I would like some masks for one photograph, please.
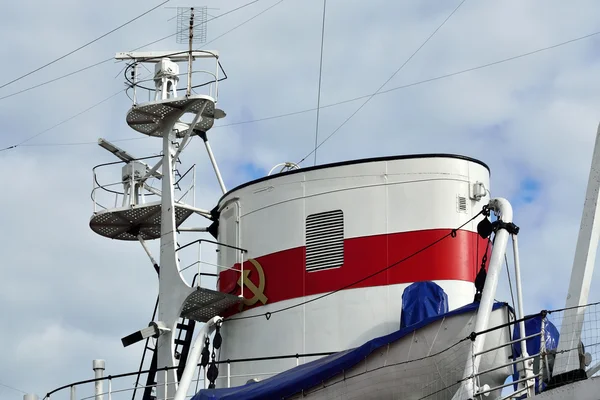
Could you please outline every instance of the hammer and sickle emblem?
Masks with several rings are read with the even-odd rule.
[[[244,270],[238,282],[238,286],[241,288],[244,286],[252,292],[253,297],[249,299],[244,299],[242,304],[240,304],[240,311],[244,304],[250,306],[256,304],[259,300],[262,304],[266,304],[267,300],[268,300],[264,293],[265,285],[265,277],[264,272],[261,265],[254,259],[247,259],[255,267],[258,274],[258,288],[249,278],[251,271],[249,270]]]

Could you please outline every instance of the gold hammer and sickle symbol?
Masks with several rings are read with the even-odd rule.
[[[255,305],[257,301],[261,301],[262,304],[266,304],[268,298],[264,295],[265,283],[265,277],[264,272],[261,265],[257,261],[253,259],[247,259],[256,268],[258,275],[258,288],[249,278],[251,271],[249,270],[244,270],[242,275],[240,277],[238,284],[241,289],[244,285],[252,292],[254,296],[252,298],[243,300],[243,304],[250,306]],[[243,306],[241,303],[240,308]]]

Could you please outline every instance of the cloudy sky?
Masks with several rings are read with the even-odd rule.
[[[111,241],[94,234],[87,226],[91,213],[92,166],[115,159],[94,144],[99,136],[112,140],[137,139],[117,143],[139,157],[158,153],[160,141],[141,137],[125,125],[125,114],[131,102],[123,92],[87,112],[15,148],[0,152],[0,250],[0,316],[5,327],[0,332],[0,399],[20,398],[23,390],[41,395],[62,384],[92,377],[91,359],[106,358],[108,374],[136,369],[141,352],[140,345],[122,349],[119,338],[147,325],[157,293],[155,275],[139,244]],[[526,313],[564,305],[597,125],[600,119],[600,35],[517,60],[376,96],[352,119],[318,150],[318,163],[385,155],[440,152],[462,154],[484,160],[492,169],[492,195],[508,198],[515,205],[515,221],[519,225]],[[322,0],[262,0],[207,24],[207,48],[218,49],[229,78],[221,84],[219,106],[229,114],[209,135],[228,187],[265,174],[276,162],[301,160],[314,147],[315,111],[253,123],[235,124],[316,107],[322,10]],[[592,1],[529,0],[483,1],[467,0],[428,44],[383,89],[389,89],[486,64],[596,32],[600,5]],[[458,4],[459,0],[368,1],[328,0],[321,105],[327,105],[373,93],[410,56]],[[176,32],[173,7],[190,4],[173,0],[143,18],[47,68],[0,89],[0,149],[14,145],[65,120],[123,89],[122,66],[111,61],[39,88],[9,98],[4,97]],[[105,33],[160,2],[107,0],[102,2],[24,0],[5,5],[0,18],[4,58],[0,66],[0,85],[36,68]],[[212,208],[220,194],[200,141],[193,141],[183,157],[184,165],[198,164],[197,207]],[[319,136],[323,140],[363,103],[364,99],[322,109]],[[213,17],[248,2],[205,0]],[[144,50],[183,49],[174,37],[154,44]],[[497,298],[509,300],[507,284],[503,277]],[[268,11],[233,31],[228,31],[273,5]],[[600,300],[595,278],[590,300]]]

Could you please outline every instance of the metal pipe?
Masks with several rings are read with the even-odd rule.
[[[137,103],[137,90],[136,92],[137,86],[137,70],[138,66],[137,62],[134,63],[133,72],[133,105],[135,106]]]
[[[488,327],[493,305],[500,273],[503,265],[505,252],[508,244],[509,234],[506,229],[500,228],[496,233],[484,288],[477,313],[474,332],[480,332],[486,330]],[[463,375],[464,381],[458,390],[452,398],[454,400],[461,400],[471,398],[475,395],[475,385],[472,377],[477,375],[481,357],[474,354],[481,353],[485,344],[486,334],[480,334],[474,340],[473,345],[470,349]],[[501,198],[491,199],[488,205],[489,209],[495,212],[504,223],[511,223],[513,219],[513,214],[512,207],[506,199]]]
[[[76,386],[74,385],[70,387],[70,400],[76,400]]]
[[[194,378],[194,374],[196,367],[200,360],[201,354],[204,344],[205,339],[212,331],[216,323],[222,319],[221,317],[217,316],[211,319],[203,325],[195,340],[188,356],[185,368],[181,377],[178,388],[175,395],[174,400],[185,400],[189,388],[191,383]]]
[[[193,39],[194,17],[194,8],[192,7],[190,12],[189,33],[189,44],[188,42],[189,48],[188,66],[187,81],[187,91],[186,89],[187,96],[191,96],[191,89],[192,83],[191,85],[192,71],[192,64],[193,56],[192,58],[193,48]]]
[[[505,387],[508,387],[517,383],[520,383],[526,380],[528,378],[524,378],[516,381],[512,381],[508,383],[494,387],[487,389],[484,391],[477,393],[476,396],[479,396],[484,395],[491,392],[495,390],[501,389]],[[524,389],[519,389],[514,393],[518,393],[524,391]],[[534,377],[538,377],[541,375],[539,374]]]
[[[201,287],[201,278],[202,274],[201,274],[202,254],[202,242],[199,242],[198,247],[198,287]]]
[[[95,379],[97,379],[95,383],[95,400],[103,400],[103,381],[102,379],[104,374],[105,366],[105,361],[100,359],[94,359],[93,362],[93,368],[95,375]]]
[[[23,400],[37,400],[40,398],[35,394],[26,394],[23,396]]]
[[[475,354],[473,355],[476,356],[481,355],[510,345],[525,340],[536,337],[541,335],[541,333],[536,333],[531,335],[504,343],[500,345],[492,347]]]
[[[481,371],[478,372],[478,376],[481,376],[493,371],[503,368],[523,361],[524,360],[520,358],[516,360],[515,360],[499,365],[497,365],[488,369]],[[526,360],[532,360],[536,357],[540,355],[542,353],[538,353],[527,357]]]
[[[243,251],[239,251],[240,259],[240,296],[243,302],[244,296],[244,276],[245,278],[244,271],[244,262],[245,254]],[[236,222],[237,226],[237,234],[238,236],[237,241],[237,245],[241,247],[241,207],[239,200],[235,204],[237,208],[237,218]]]
[[[163,162],[164,158],[161,158],[144,176],[140,181],[142,183],[146,181],[149,177],[154,175],[158,170],[161,166]]]
[[[92,180],[93,180],[92,200],[93,202],[93,213],[95,216],[97,207],[96,198],[96,183],[95,172],[93,172]]]
[[[218,182],[223,193],[224,195],[227,191],[225,185],[218,167],[213,153],[205,133],[203,138],[206,149],[217,178]]]
[[[152,255],[144,240],[141,235],[138,235],[138,239],[141,244],[143,248],[147,254],[151,262],[155,267],[159,265],[158,264]]]
[[[216,73],[214,86],[215,86],[214,92],[215,103],[219,102],[218,101],[218,90],[219,78],[219,74],[220,70],[219,61],[218,57],[215,57],[216,63]]]
[[[196,196],[195,192],[196,180],[196,166],[194,163],[193,170],[193,178],[192,176],[193,184],[193,190],[192,194],[193,198],[193,207],[196,207]]]
[[[231,386],[231,363],[229,362],[227,362],[227,387],[230,388]]]
[[[527,360],[528,356],[526,341],[525,321],[523,320],[524,314],[522,288],[518,242],[517,234],[511,234],[513,249],[514,262],[517,297],[518,318],[522,320],[519,323],[519,329],[521,338],[521,357],[523,360],[523,364],[524,378],[529,378],[524,384],[527,388],[527,397],[530,397],[534,395],[535,387],[535,382],[530,379],[534,376],[533,369],[533,360]],[[540,341],[544,341],[544,337],[541,337]]]
[[[208,230],[208,228],[204,227],[179,227],[177,228],[178,232],[207,232]]]

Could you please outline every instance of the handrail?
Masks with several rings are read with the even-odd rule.
[[[305,357],[317,357],[335,354],[337,352],[322,352],[318,353],[305,353],[301,354],[299,353],[287,355],[259,357],[251,358],[230,359],[215,361],[216,364],[229,364],[246,362],[263,361],[298,358]],[[148,370],[139,371],[119,374],[105,376],[101,378],[96,378],[73,382],[55,389],[49,392],[45,395],[44,399],[48,399],[53,394],[62,390],[76,386],[79,386],[85,384],[117,379],[151,372],[152,370],[148,369]],[[157,368],[156,372],[176,369],[179,367],[167,367]],[[198,364],[195,366],[198,367],[202,365]]]
[[[547,350],[545,347],[545,323],[542,323],[541,332],[532,335],[520,334],[525,337],[519,339],[511,340],[511,344],[521,341],[526,341],[541,335],[540,347],[540,351],[533,355],[523,358],[522,356],[504,364],[504,365],[484,370],[479,370],[476,375],[467,377],[466,379],[477,379],[477,376],[483,375],[497,369],[529,360],[540,357],[540,366],[537,374],[529,378],[537,380],[537,384],[540,389],[545,381],[542,381],[544,369],[548,372]],[[231,359],[215,361],[218,365],[226,365],[238,363],[300,358],[301,357],[321,357],[337,353],[335,352],[323,352],[319,353],[301,353],[283,355],[247,358]],[[566,310],[561,308],[553,310],[543,310],[535,314],[528,315],[522,318],[503,323],[480,332],[475,332],[471,334],[466,338],[460,340],[459,343],[469,339],[473,339],[479,335],[501,329],[513,326],[518,326],[519,322],[540,316],[544,318],[548,315]],[[149,370],[145,370],[128,373],[111,375],[100,378],[84,380],[67,384],[49,392],[43,399],[47,399],[53,394],[59,391],[69,388],[73,388],[80,385],[137,375],[152,372]],[[524,392],[529,388],[524,387],[518,389],[510,395],[502,398],[507,399],[516,394]],[[528,381],[526,377],[509,383],[503,387],[506,387]],[[497,388],[480,388],[481,392],[476,393],[477,397],[481,395]],[[217,379],[225,379],[238,376],[229,374],[217,377]],[[577,307],[600,306],[600,302],[596,302]],[[169,367],[167,368],[157,368],[156,372],[174,369],[178,367]]]
[[[107,192],[120,195],[125,195],[125,192],[119,192],[106,189],[104,187],[117,184],[122,182],[111,183],[106,185],[102,185],[98,182],[96,170],[99,168],[114,165],[123,163],[126,164],[133,161],[139,161],[156,158],[162,157],[162,155],[156,155],[154,156],[150,156],[138,158],[133,159],[128,161],[120,160],[112,162],[99,164],[93,167],[92,170],[94,181],[97,186],[93,189],[93,193],[98,188],[102,189]]]
[[[234,249],[240,251],[244,253],[248,253],[248,250],[238,247],[230,245],[229,245],[215,241],[206,239],[199,239],[192,242],[186,244],[176,249],[176,252],[192,245],[196,243],[200,243],[205,242]]]

